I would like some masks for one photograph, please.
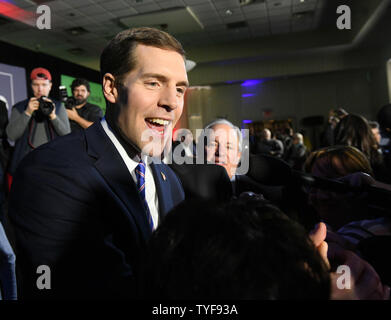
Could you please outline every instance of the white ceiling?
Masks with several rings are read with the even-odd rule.
[[[132,21],[131,17],[137,17],[137,21],[144,21],[141,16],[145,14],[145,21],[150,21],[151,13],[178,8],[188,7],[201,25],[200,29],[186,33],[181,32],[181,19],[167,19],[168,29],[182,42],[186,51],[186,46],[209,45],[290,33],[313,30],[318,27],[324,4],[324,0],[261,0],[255,0],[249,5],[241,6],[238,0],[65,0],[44,1],[20,0],[6,0],[25,10],[35,12],[37,7],[37,3],[49,5],[52,15],[52,30],[43,30],[18,22],[0,21],[0,40],[29,49],[46,53],[97,70],[99,57],[101,51],[109,39],[125,28],[124,22]],[[65,30],[77,27],[83,27],[87,32],[83,34],[73,35]],[[228,28],[229,23],[242,23],[236,28]]]

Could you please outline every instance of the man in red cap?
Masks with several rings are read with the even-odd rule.
[[[31,86],[33,93],[33,97],[22,101],[13,106],[9,123],[6,130],[9,139],[15,141],[15,149],[11,161],[9,171],[12,176],[18,165],[27,153],[41,145],[48,142],[56,137],[70,133],[70,126],[68,117],[64,106],[59,103],[48,98],[52,85],[52,78],[50,73],[47,69],[39,67],[32,70],[30,77],[31,81]]]

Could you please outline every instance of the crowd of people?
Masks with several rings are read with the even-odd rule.
[[[157,299],[315,299],[319,300],[390,299],[391,272],[385,250],[391,238],[390,198],[391,192],[391,105],[382,107],[375,122],[342,109],[332,110],[322,136],[322,147],[312,151],[305,146],[303,134],[289,127],[282,132],[272,132],[268,127],[244,142],[242,131],[227,119],[215,119],[206,126],[195,142],[189,130],[177,130],[171,142],[171,134],[182,113],[185,93],[188,86],[184,50],[177,40],[165,32],[151,28],[135,28],[120,32],[106,47],[101,55],[102,90],[106,101],[106,114],[87,102],[90,89],[87,80],[77,79],[71,85],[76,104],[69,108],[48,98],[51,87],[51,73],[43,68],[34,69],[31,74],[33,97],[14,105],[9,121],[4,122],[2,136],[14,141],[15,148],[2,172],[12,176],[12,181],[4,179],[3,195],[8,201],[2,216],[6,231],[0,226],[0,289],[5,299],[109,299],[132,298]],[[38,272],[44,265],[50,272]]]
[[[0,126],[1,140],[0,153],[1,157],[0,176],[0,253],[5,262],[0,263],[2,269],[0,281],[4,298],[12,300],[17,298],[15,267],[15,255],[2,224],[6,223],[7,199],[8,195],[16,169],[24,157],[35,149],[61,136],[87,128],[103,116],[102,109],[98,106],[87,102],[90,92],[90,86],[87,80],[78,78],[73,81],[71,87],[72,95],[69,100],[73,102],[65,105],[66,100],[60,101],[49,98],[52,85],[52,75],[46,68],[39,67],[32,70],[30,75],[32,96],[12,106],[10,118],[8,115],[8,108],[6,99],[0,101],[1,121]]]

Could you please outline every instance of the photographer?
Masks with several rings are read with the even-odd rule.
[[[13,106],[10,120],[6,130],[7,135],[9,139],[15,141],[15,147],[9,170],[12,176],[18,165],[27,153],[41,145],[46,143],[58,136],[65,135],[71,132],[68,118],[64,107],[58,101],[54,102],[48,98],[52,85],[52,78],[50,73],[47,69],[41,68],[36,68],[32,70],[30,77],[31,79],[31,85],[34,96],[29,99],[24,100]]]
[[[73,81],[71,86],[73,97],[66,100],[66,110],[70,121],[71,131],[73,132],[79,130],[88,128],[91,125],[96,121],[103,117],[103,111],[99,106],[86,102],[90,94],[90,86],[87,80],[78,78]]]

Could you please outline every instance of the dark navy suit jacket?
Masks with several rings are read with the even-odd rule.
[[[134,279],[135,267],[151,233],[143,206],[135,184],[122,158],[103,130],[101,124],[97,122],[86,130],[62,137],[42,146],[31,153],[24,159],[15,174],[10,196],[9,215],[15,229],[19,298],[133,298],[136,290]],[[162,164],[151,164],[159,201],[160,218],[164,217],[171,209],[184,200],[184,193],[179,180],[170,168]],[[37,289],[37,279],[43,283],[45,273],[37,274],[38,265],[46,265],[50,267],[51,277],[51,289]]]

